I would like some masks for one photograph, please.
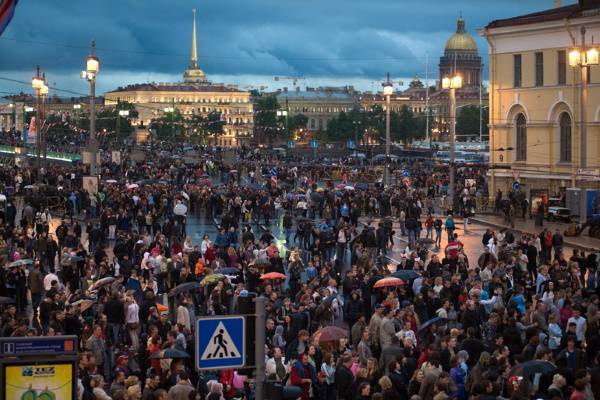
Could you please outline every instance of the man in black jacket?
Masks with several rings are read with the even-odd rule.
[[[335,375],[335,382],[337,390],[339,400],[352,400],[354,395],[353,390],[353,385],[354,377],[350,369],[352,365],[352,355],[347,353],[342,356],[341,363],[336,370]]]
[[[117,346],[120,335],[120,329],[125,323],[124,304],[120,299],[118,293],[113,293],[110,299],[106,303],[104,308],[104,312],[107,317],[107,321],[109,328],[109,332],[111,343],[115,346]]]

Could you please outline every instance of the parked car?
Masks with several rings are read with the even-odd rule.
[[[558,221],[571,222],[571,213],[570,209],[565,207],[561,200],[557,198],[549,198],[548,203],[546,216],[547,220],[551,221],[555,220]]]

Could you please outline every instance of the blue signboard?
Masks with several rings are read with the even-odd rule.
[[[512,185],[512,189],[516,191],[518,191],[520,189],[520,185],[519,181],[514,181]]]
[[[245,362],[245,318],[242,316],[216,316],[214,317],[199,318],[197,321],[196,332],[197,343],[196,348],[196,363],[197,369],[221,369],[243,367]]]
[[[274,177],[278,176],[277,169],[276,167],[272,167],[270,172],[271,176],[276,176]]]
[[[287,146],[289,148],[294,148],[295,146],[295,142],[293,140],[289,140]]]
[[[314,149],[318,148],[319,142],[318,144],[318,140],[314,139],[311,139],[310,142],[310,147]]]
[[[403,177],[409,177],[410,175],[410,171],[406,168],[404,168],[402,172]]]
[[[355,149],[356,147],[355,142],[352,140],[348,140],[347,143],[347,148],[350,149]]]
[[[17,356],[57,354],[73,354],[77,353],[77,336],[57,336],[55,337],[18,337],[0,338],[0,354],[6,356]]]

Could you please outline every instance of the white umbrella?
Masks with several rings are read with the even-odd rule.
[[[348,191],[354,190],[356,189],[352,186],[346,186],[345,185],[344,190],[350,190]]]
[[[5,201],[7,200],[6,195],[2,194],[0,194],[0,201]]]
[[[135,189],[139,187],[139,185],[134,183],[135,184],[131,184],[127,185],[127,189]]]
[[[187,212],[187,208],[184,204],[180,203],[179,203],[174,207],[173,212],[176,215],[180,215],[182,216],[186,214]]]
[[[117,180],[113,179],[110,179],[106,180],[106,183],[117,183]]]

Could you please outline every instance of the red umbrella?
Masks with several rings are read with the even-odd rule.
[[[335,326],[327,326],[317,331],[313,336],[317,339],[319,343],[332,342],[336,341],[342,338],[348,338],[348,330]]]
[[[388,287],[399,286],[404,284],[404,281],[401,279],[393,277],[389,277],[381,279],[375,283],[373,287],[376,288]]]
[[[286,279],[287,277],[286,275],[278,272],[271,272],[261,275],[260,278],[262,280],[269,280],[282,279]]]

